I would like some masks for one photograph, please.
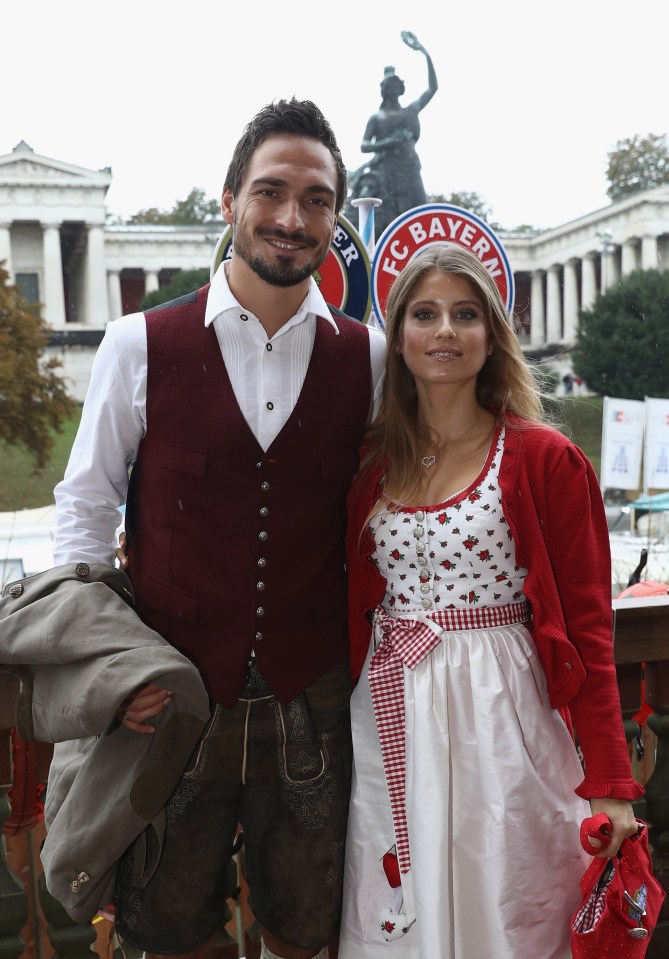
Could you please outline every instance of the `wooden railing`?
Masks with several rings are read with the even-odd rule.
[[[645,785],[646,796],[636,804],[637,815],[649,823],[655,875],[669,893],[669,597],[613,600],[615,623],[615,658],[625,727],[637,780]],[[48,893],[40,879],[39,844],[44,834],[42,825],[29,833],[0,843],[0,959],[91,959],[91,949],[102,959],[124,959],[111,936],[111,923],[103,918],[95,925],[76,926]],[[221,928],[213,959],[259,959],[259,936],[248,905],[241,877],[232,897],[222,907]],[[13,724],[14,700],[18,687],[16,678],[0,669],[0,827],[10,813],[6,794],[11,784],[10,729]],[[669,955],[669,894],[646,954],[648,959],[666,959]],[[653,710],[643,729],[634,719],[642,704],[641,681],[645,678],[646,700]],[[136,959],[136,954],[126,949],[126,959]]]

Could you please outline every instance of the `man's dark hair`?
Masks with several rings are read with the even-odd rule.
[[[267,105],[256,114],[247,125],[235,148],[225,179],[224,186],[236,196],[241,186],[252,157],[255,151],[265,139],[274,134],[289,134],[317,139],[325,145],[334,159],[337,173],[336,213],[340,211],[346,198],[347,190],[347,172],[332,128],[316,105],[310,100],[299,101],[294,97],[290,100],[279,100]]]

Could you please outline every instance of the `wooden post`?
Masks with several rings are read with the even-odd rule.
[[[28,918],[27,902],[23,886],[8,866],[4,840],[0,831],[0,959],[14,959],[22,954],[24,947],[21,931]],[[18,689],[18,679],[12,674],[0,668],[0,830],[10,815],[11,811],[7,794],[12,785],[11,729],[14,724],[14,704]]]
[[[647,720],[647,725],[657,736],[655,767],[646,785],[645,818],[649,824],[649,839],[652,850],[654,875],[669,894],[669,597],[662,596],[619,600],[613,600],[614,620],[614,656],[618,670],[632,664],[644,663],[647,701],[654,711]],[[665,959],[669,952],[669,895],[664,903],[646,954],[647,959]]]

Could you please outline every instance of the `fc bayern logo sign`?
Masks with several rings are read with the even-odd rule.
[[[357,231],[345,217],[340,215],[327,258],[320,268],[313,275],[326,302],[350,316],[363,322],[367,322],[371,309],[370,278],[371,269],[368,254]],[[228,226],[220,236],[213,254],[210,270],[211,279],[222,261],[230,258],[232,243],[232,229]]]
[[[513,311],[515,292],[513,274],[503,245],[492,229],[481,219],[467,210],[448,204],[427,204],[414,208],[395,219],[382,234],[375,248],[372,267],[372,303],[379,327],[384,328],[385,308],[390,287],[403,268],[426,246],[436,243],[452,243],[465,247],[478,256],[496,282],[510,317]]]

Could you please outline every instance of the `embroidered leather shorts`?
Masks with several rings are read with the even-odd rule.
[[[343,863],[351,774],[351,744],[349,706],[351,687],[348,666],[338,666],[285,706],[278,702],[265,684],[254,663],[250,665],[248,686],[232,710],[217,706],[179,784],[163,812],[125,853],[119,869],[115,902],[118,934],[142,950],[166,955],[191,951],[204,943],[223,924],[232,851],[239,823],[243,832],[242,856],[252,912],[262,926],[294,947],[321,949],[338,933],[341,908]]]

